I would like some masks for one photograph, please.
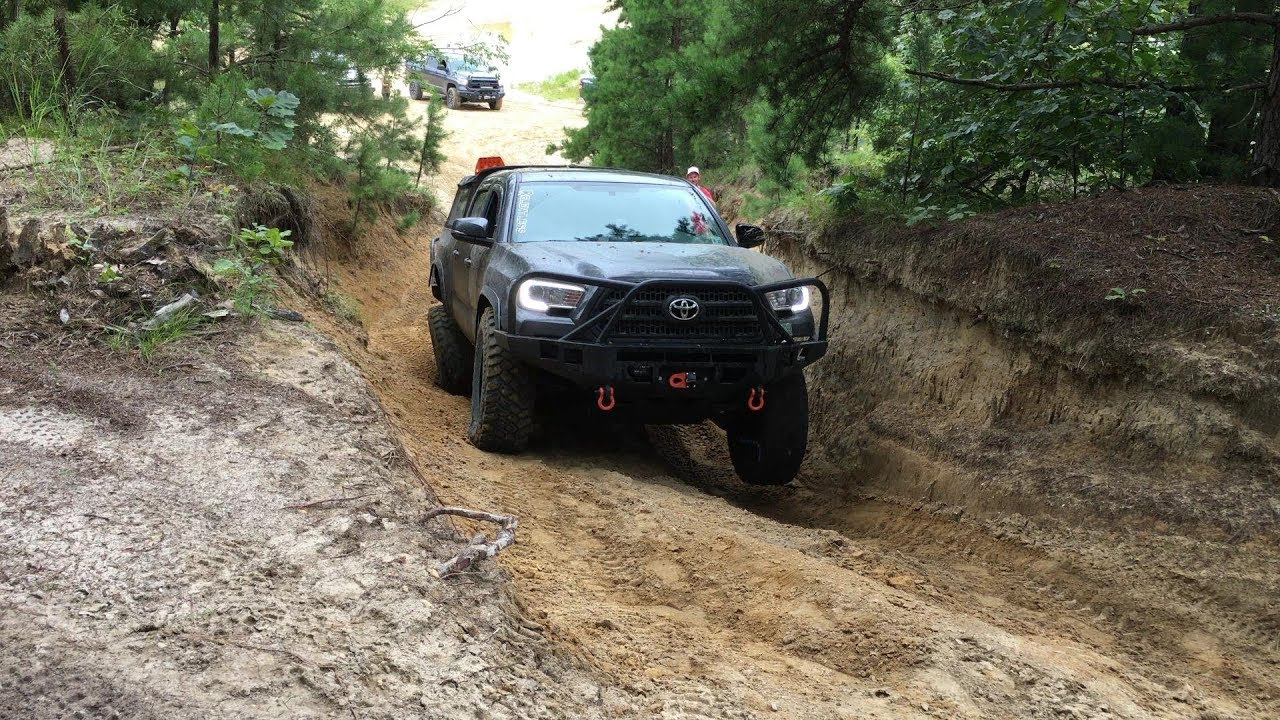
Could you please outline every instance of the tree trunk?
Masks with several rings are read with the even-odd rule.
[[[169,105],[175,73],[169,68],[164,79],[164,85],[161,94],[160,103],[165,106]],[[169,18],[169,24],[168,37],[170,41],[174,41],[179,35],[180,18],[175,15]]]
[[[209,15],[208,65],[210,73],[215,74],[219,71],[221,54],[219,45],[220,15],[220,0],[211,0]]]
[[[669,116],[666,120],[668,124],[660,141],[658,164],[659,172],[667,172],[675,174],[678,169],[675,163],[676,147],[676,137],[673,119]],[[677,1],[675,8],[676,15],[673,19],[671,31],[671,50],[673,56],[678,56],[682,46],[682,21],[679,15],[680,5]],[[666,80],[666,90],[668,97],[673,89],[674,81],[674,75],[669,75]]]
[[[1272,54],[1265,97],[1260,112],[1260,119],[1251,175],[1253,182],[1271,187],[1280,187],[1280,25],[1274,30]]]
[[[69,36],[66,25],[67,19],[67,5],[66,0],[60,0],[57,5],[54,20],[54,27],[58,50],[59,73],[63,91],[63,104],[64,113],[69,110],[68,103],[76,91],[78,83],[74,61],[71,55]]]

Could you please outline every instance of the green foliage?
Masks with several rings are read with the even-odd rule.
[[[934,11],[922,5],[906,5],[891,61],[899,79],[869,123],[858,129],[885,159],[883,177],[858,180],[865,193],[898,194],[901,205],[946,208],[963,201],[978,209],[1023,202],[1035,197],[1060,197],[1152,182],[1171,182],[1205,178],[1245,180],[1249,157],[1249,138],[1259,130],[1257,93],[1235,89],[1263,79],[1271,48],[1272,29],[1238,23],[1208,26],[1183,33],[1136,34],[1138,27],[1235,11],[1268,12],[1268,0],[1209,0],[1194,4],[1182,2],[1001,0]],[[976,87],[907,74],[908,69],[997,86]],[[917,199],[933,195],[934,204]]]
[[[134,327],[111,327],[106,329],[106,343],[113,350],[119,352],[136,349],[143,360],[150,361],[164,347],[181,341],[195,335],[200,326],[208,322],[208,318],[191,309],[183,309],[175,312],[154,325]]]
[[[243,317],[253,317],[263,313],[262,300],[272,297],[276,288],[275,280],[268,267],[282,262],[284,251],[293,246],[293,242],[285,239],[290,235],[290,231],[256,225],[252,228],[243,228],[233,239],[231,246],[234,254],[217,260],[212,269],[213,275],[226,283],[229,289],[233,308]]]
[[[93,258],[98,249],[91,241],[86,238],[82,238],[74,234],[69,227],[67,230],[67,245],[74,251],[77,261],[83,264],[92,264]]]
[[[98,278],[98,282],[104,284],[109,284],[117,282],[123,278],[118,265],[109,264],[104,266],[99,273]]]
[[[400,165],[421,164],[422,171],[437,172],[441,162],[441,114],[431,112],[425,124],[410,118],[404,100],[387,101],[372,91],[371,79],[399,71],[406,59],[421,57],[431,50],[408,16],[420,3],[408,0],[222,0],[217,44],[213,46],[209,0],[86,0],[64,4],[72,57],[65,70],[59,55],[53,0],[25,0],[17,17],[0,32],[0,124],[27,134],[54,136],[69,165],[102,165],[96,168],[69,168],[76,192],[56,192],[66,179],[60,165],[47,194],[50,201],[88,202],[105,193],[98,206],[110,213],[136,196],[128,188],[141,182],[114,183],[129,171],[114,154],[90,154],[83,134],[105,125],[122,131],[111,139],[117,143],[145,139],[150,149],[158,131],[173,139],[162,145],[171,157],[148,167],[169,191],[196,195],[230,175],[244,181],[259,179],[298,185],[316,176],[335,181],[355,174],[356,201],[364,208],[407,187]],[[471,48],[475,56],[493,55],[487,47]]]
[[[201,166],[215,165],[228,168],[243,180],[250,181],[260,176],[266,167],[266,155],[263,151],[273,152],[284,150],[298,124],[293,120],[301,100],[290,92],[260,88],[256,89],[245,87],[247,81],[237,73],[228,72],[221,75],[213,83],[193,119],[180,119],[176,131],[176,142],[180,157],[187,163],[178,169],[179,174],[188,178]]]
[[[447,135],[443,128],[443,120],[445,109],[437,94],[433,94],[427,106],[427,117],[423,133],[423,140],[418,152],[418,167],[415,187],[419,186],[424,173],[434,174],[439,172],[442,167],[446,157],[441,148],[443,142]]]
[[[1104,295],[1104,300],[1111,302],[1124,303],[1136,303],[1142,295],[1146,294],[1147,291],[1143,288],[1126,289],[1122,287],[1113,287]]]
[[[414,210],[403,215],[397,226],[397,230],[402,233],[407,232],[421,222],[422,216],[419,211]]]
[[[1266,134],[1280,137],[1280,114],[1265,115],[1264,81],[1275,51],[1273,27],[1264,22],[1216,22],[1188,30],[1179,21],[1238,13],[1275,14],[1275,0],[1160,0],[1007,0],[951,5],[844,0],[618,0],[620,20],[591,51],[597,83],[586,100],[587,127],[570,131],[560,148],[570,159],[669,173],[695,163],[723,177],[748,166],[760,171],[747,204],[812,205],[816,213],[874,212],[913,222],[957,219],[1007,205],[1159,182],[1258,179],[1259,168],[1280,167],[1280,158],[1252,158]]]
[[[252,228],[242,228],[236,239],[236,243],[243,253],[255,261],[265,262],[272,265],[278,264],[282,261],[284,251],[293,246],[293,242],[286,239],[292,231],[266,227],[261,225],[256,225]]]
[[[620,0],[620,25],[607,30],[591,52],[591,64],[598,79],[586,99],[587,127],[570,131],[562,149],[570,159],[669,173],[688,165],[723,166],[752,162],[771,178],[792,183],[795,157],[811,167],[827,155],[832,140],[873,107],[887,76],[882,58],[889,37],[885,2],[843,0]]]
[[[344,155],[355,173],[348,187],[354,203],[352,229],[359,232],[362,223],[375,217],[379,209],[413,192],[416,182],[414,176],[394,161],[398,158],[432,156],[420,166],[437,167],[444,160],[437,149],[440,136],[432,137],[433,130],[428,129],[426,139],[418,140],[419,127],[406,115],[407,100],[395,97],[390,103],[391,112],[367,127],[364,132],[351,138]]]
[[[349,323],[359,325],[362,321],[362,307],[358,301],[340,292],[332,290],[326,293],[323,300],[326,307],[338,318]]]
[[[525,83],[518,86],[522,90],[536,94],[550,101],[566,101],[579,99],[579,82],[582,72],[576,69],[572,69],[556,74],[537,82]]]
[[[216,277],[227,283],[232,306],[239,315],[246,318],[254,317],[262,313],[261,301],[273,296],[276,286],[274,279],[264,265],[249,258],[221,258],[213,265],[213,272]]]
[[[76,70],[76,88],[66,87],[58,56],[58,45],[53,28],[53,11],[37,2],[33,11],[21,15],[0,33],[0,76],[4,92],[0,96],[0,112],[15,115],[31,134],[64,134],[75,130],[85,112],[105,107],[124,112],[147,112],[166,71],[164,61],[152,48],[152,38],[146,30],[137,26],[119,6],[86,4],[68,17],[67,27],[71,54]]]

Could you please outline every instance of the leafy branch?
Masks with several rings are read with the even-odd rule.
[[[1237,86],[1173,85],[1158,81],[1127,81],[1110,78],[1083,78],[1064,80],[1040,81],[1013,83],[999,83],[979,78],[967,78],[952,76],[937,72],[906,68],[905,72],[910,75],[938,80],[948,83],[1006,92],[1023,92],[1054,89],[1067,89],[1097,86],[1123,90],[1137,90],[1158,89],[1170,92],[1200,92],[1210,90],[1216,90],[1228,93],[1262,89],[1266,85],[1260,82]]]

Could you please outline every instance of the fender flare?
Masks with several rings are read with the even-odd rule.
[[[500,298],[501,294],[496,292],[490,287],[484,287],[477,302],[475,322],[477,326],[482,315],[485,309],[490,307],[494,310],[497,329],[507,331],[507,319],[504,314],[505,308]]]
[[[431,294],[437,301],[443,303],[445,296],[442,279],[443,275],[438,266],[433,263],[429,272],[429,286]]]

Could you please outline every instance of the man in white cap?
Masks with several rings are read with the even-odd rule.
[[[686,173],[686,178],[703,193],[710,200],[714,203],[716,200],[714,194],[700,183],[701,178],[700,169],[696,166],[690,166]]]

